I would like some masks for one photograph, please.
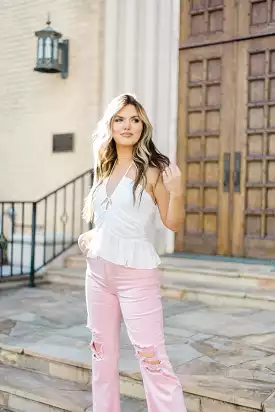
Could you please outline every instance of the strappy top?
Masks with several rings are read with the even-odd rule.
[[[94,226],[92,239],[89,244],[87,257],[100,257],[106,260],[119,265],[140,269],[149,269],[154,268],[160,264],[160,259],[149,237],[151,231],[154,223],[157,207],[149,193],[144,190],[141,197],[139,196],[142,190],[142,185],[138,186],[136,192],[136,200],[134,203],[133,194],[133,188],[134,180],[127,176],[132,165],[132,163],[110,196],[107,193],[107,187],[109,178],[104,180],[95,190],[93,196]]]

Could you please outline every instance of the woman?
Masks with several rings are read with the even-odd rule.
[[[186,412],[181,386],[173,371],[166,353],[163,328],[163,314],[160,293],[160,282],[157,266],[161,261],[148,237],[157,209],[165,226],[174,232],[180,229],[183,206],[181,176],[179,169],[175,166],[171,166],[168,158],[157,151],[152,141],[152,127],[141,104],[131,94],[124,94],[114,99],[109,105],[94,135],[95,171],[95,181],[84,206],[84,216],[88,222],[93,220],[95,229],[80,236],[79,245],[87,260],[86,285],[86,298],[88,317],[87,326],[91,329],[93,336],[91,347],[93,352],[92,371],[93,393],[93,412],[120,412],[119,372],[118,367],[121,317],[123,317],[130,340],[134,346],[141,369],[149,412]]]

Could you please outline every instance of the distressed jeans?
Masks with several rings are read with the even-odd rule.
[[[94,259],[87,258],[86,284],[87,326],[92,332],[91,348],[93,353],[92,366],[93,412],[120,412],[120,393],[118,364],[120,348],[120,328],[122,316],[125,323],[129,337],[135,349],[136,356],[139,361],[147,402],[148,412],[186,412],[181,385],[174,373],[166,352],[163,328],[163,312],[160,291],[159,273],[157,269],[137,269],[116,265],[100,258]]]

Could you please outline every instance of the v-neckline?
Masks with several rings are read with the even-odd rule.
[[[116,186],[110,195],[109,197],[108,192],[108,184],[111,176],[117,163],[117,161],[116,161],[109,175],[105,184],[105,188],[106,200],[109,200],[109,202],[120,185],[122,181],[128,173],[133,164],[133,161],[126,170],[122,177],[120,179]]]

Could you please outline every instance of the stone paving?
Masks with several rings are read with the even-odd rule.
[[[231,307],[210,307],[202,303],[170,300],[164,299],[165,334],[168,353],[173,366],[180,379],[185,392],[216,399],[261,410],[261,404],[269,397],[269,410],[275,411],[275,397],[273,392],[275,388],[275,314],[270,311]],[[90,364],[91,355],[88,345],[91,338],[90,332],[85,326],[86,314],[84,290],[56,285],[0,291],[0,344],[21,347],[41,353],[51,353],[56,357],[79,360]],[[138,363],[134,356],[134,351],[129,341],[124,325],[121,327],[121,350],[120,369],[123,373],[136,379],[140,376]],[[137,411],[142,410],[138,404]],[[126,398],[123,402],[131,402]]]

